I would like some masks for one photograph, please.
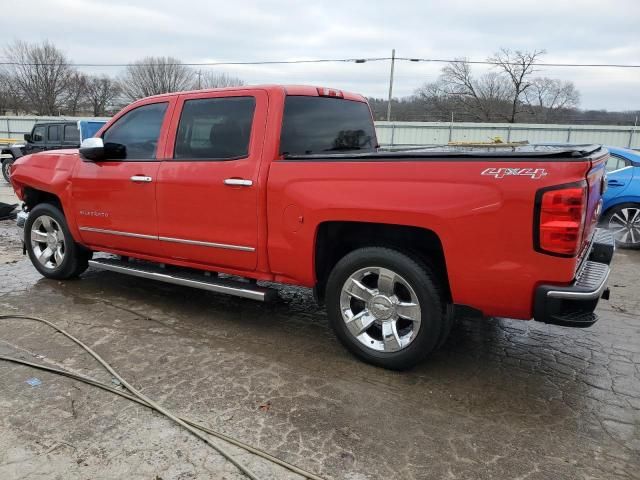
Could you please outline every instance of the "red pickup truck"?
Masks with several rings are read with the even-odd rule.
[[[596,227],[601,207],[607,151],[598,145],[483,148],[446,147],[386,152],[379,148],[369,107],[364,97],[332,89],[303,86],[256,86],[167,94],[143,99],[126,107],[79,149],[38,153],[18,159],[12,167],[11,183],[24,204],[24,245],[35,267],[47,278],[64,279],[81,274],[87,266],[266,301],[275,291],[259,281],[311,286],[318,301],[326,302],[330,323],[343,344],[365,361],[389,368],[410,368],[443,343],[449,331],[455,306],[468,306],[484,314],[584,327],[596,321],[594,310],[599,298],[609,294],[606,286],[613,249],[611,234]],[[93,252],[112,253],[93,258]]]

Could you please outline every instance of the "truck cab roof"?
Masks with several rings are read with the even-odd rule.
[[[185,91],[156,95],[139,100],[147,100],[151,98],[157,99],[196,93],[219,92],[262,90],[269,92],[284,92],[285,95],[300,96],[327,96],[355,101],[366,102],[366,98],[359,94],[329,87],[302,85],[259,84],[261,85],[250,85],[230,87]]]

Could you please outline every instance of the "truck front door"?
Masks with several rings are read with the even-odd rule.
[[[157,175],[161,159],[157,153],[163,151],[173,99],[162,101],[154,98],[153,103],[139,104],[125,111],[102,135],[107,155],[106,160],[94,162],[81,159],[74,172],[72,182],[72,194],[73,210],[83,242],[89,245],[122,252],[129,252],[154,256],[161,254],[162,248],[159,242],[155,199]]]
[[[25,145],[24,149],[26,154],[32,154],[41,151],[45,150],[46,145],[47,125],[35,125],[31,133],[30,139]]]
[[[165,245],[167,256],[175,259],[186,260],[209,266],[217,266],[246,271],[255,270],[257,262],[258,220],[258,173],[263,145],[267,112],[268,94],[261,90],[240,90],[236,92],[214,92],[186,94],[179,97],[169,132],[165,154],[168,159],[161,164],[157,184],[157,205],[160,241]]]

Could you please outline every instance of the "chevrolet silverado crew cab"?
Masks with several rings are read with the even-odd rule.
[[[595,229],[601,208],[607,150],[597,145],[469,149],[448,147],[386,152],[379,148],[369,106],[363,97],[338,90],[305,86],[254,86],[168,94],[142,99],[126,107],[78,149],[44,152],[22,157],[12,165],[11,184],[24,204],[24,245],[35,268],[47,278],[62,279],[77,276],[89,266],[141,277],[263,300],[273,295],[272,282],[313,288],[317,300],[325,302],[331,325],[340,341],[353,353],[372,364],[395,369],[411,367],[441,345],[449,332],[455,306],[471,307],[485,315],[535,320],[563,325],[588,326],[596,320],[594,310],[600,297],[609,294],[606,285],[614,244],[609,232]]]

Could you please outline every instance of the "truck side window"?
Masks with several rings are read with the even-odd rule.
[[[133,160],[154,160],[156,156],[156,150],[162,124],[168,104],[164,102],[144,105],[129,111],[117,120],[103,135],[103,139],[108,158],[112,159]]]
[[[65,125],[64,128],[64,141],[67,142],[72,142],[79,143],[80,139],[80,136],[78,127],[74,125]]]
[[[60,140],[60,125],[53,125],[48,127],[48,141],[51,142],[56,142]]]
[[[325,152],[338,152],[359,151],[359,153],[375,151],[377,142],[370,110],[366,103],[336,98],[304,96],[287,96],[285,102],[284,116],[280,142],[280,154],[321,154]]]
[[[178,129],[174,152],[174,159],[229,160],[242,158],[248,155],[252,121],[255,108],[255,97],[226,97],[188,100],[184,103]]]
[[[39,143],[44,142],[45,134],[45,128],[44,126],[40,126],[34,128],[31,140],[32,143]]]

